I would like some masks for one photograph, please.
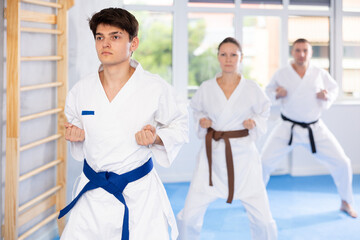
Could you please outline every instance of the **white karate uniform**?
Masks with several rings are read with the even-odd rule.
[[[218,84],[216,78],[203,82],[191,101],[191,106],[194,112],[195,124],[198,135],[202,142],[198,157],[197,165],[186,200],[184,209],[177,216],[180,240],[199,240],[204,215],[209,204],[218,198],[226,199],[228,195],[228,183],[225,153],[225,144],[223,139],[218,141],[212,140],[212,174],[213,186],[209,186],[209,167],[206,153],[205,138],[207,130],[200,127],[199,120],[204,117],[212,121],[212,128],[217,131],[231,131],[244,129],[243,121],[252,118],[256,123],[256,127],[249,131],[249,136],[230,139],[234,165],[234,200],[240,199],[249,216],[252,238],[261,240],[277,238],[276,224],[272,217],[269,206],[267,194],[262,179],[261,161],[254,140],[266,131],[266,122],[269,115],[270,101],[256,83],[242,77],[240,82],[228,100]]]
[[[111,102],[109,102],[101,83],[97,72],[77,83],[68,94],[65,112],[69,122],[85,130],[85,142],[71,142],[71,153],[75,159],[81,161],[85,158],[90,166],[97,172],[102,171],[109,171],[121,174],[128,172],[144,164],[151,157],[161,165],[167,167],[172,163],[184,142],[188,141],[188,114],[185,100],[181,102],[170,85],[158,76],[145,71],[136,61],[131,60],[131,66],[136,68],[135,72]],[[123,192],[129,211],[129,235],[131,240],[162,240],[169,239],[168,225],[172,228],[172,239],[176,239],[178,234],[174,215],[162,182],[154,168],[148,175],[134,182],[129,183]],[[98,188],[84,193],[70,212],[70,217],[61,238],[63,240],[110,240],[121,239],[122,232],[124,205],[117,199],[102,188]],[[156,126],[158,134],[165,145],[140,146],[136,143],[135,134],[148,124]],[[77,190],[77,194],[89,180],[82,173]],[[82,111],[95,111],[92,115],[82,115]]]
[[[274,103],[280,103],[281,109],[281,113],[288,118],[295,121],[308,123],[318,120],[320,121],[310,125],[313,132],[316,148],[316,152],[313,156],[328,167],[336,185],[341,198],[349,203],[353,202],[352,185],[352,172],[350,159],[346,155],[335,137],[328,129],[320,118],[323,110],[329,108],[336,99],[338,92],[338,88],[337,84],[327,71],[314,66],[310,64],[303,78],[299,76],[290,64],[276,72],[266,89],[267,94]],[[288,144],[290,138],[292,122],[280,120],[271,133],[266,142],[262,151],[263,177],[266,186],[270,176],[270,173],[274,171],[278,165],[294,147],[301,145],[311,151],[308,129],[302,127],[297,125],[293,128],[293,140],[290,147]],[[287,90],[287,96],[283,98],[275,99],[276,88],[280,86]],[[324,89],[328,91],[327,100],[322,100],[317,98],[315,94]]]

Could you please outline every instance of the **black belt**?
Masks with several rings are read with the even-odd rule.
[[[311,122],[307,123],[303,122],[298,122],[290,119],[286,117],[282,114],[281,115],[281,116],[284,121],[288,121],[294,124],[291,127],[291,132],[290,139],[288,145],[290,145],[292,144],[293,134],[293,129],[295,125],[298,125],[304,128],[307,128],[309,133],[309,138],[311,146],[312,152],[312,153],[316,153],[316,150],[315,143],[312,130],[310,126],[310,125],[315,123],[319,121],[318,120]]]

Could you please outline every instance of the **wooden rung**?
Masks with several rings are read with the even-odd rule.
[[[61,82],[51,82],[49,83],[34,85],[20,87],[20,91],[24,91],[35,90],[43,88],[58,87],[63,85],[63,83]]]
[[[30,115],[24,116],[25,117],[20,117],[20,122],[22,122],[34,119],[45,116],[58,113],[64,110],[61,108],[55,108],[57,109],[53,109],[38,113]]]
[[[35,56],[29,57],[30,56],[26,57],[20,57],[20,60],[23,61],[56,61],[61,60],[64,58],[61,56]]]
[[[26,232],[17,239],[19,240],[23,240],[25,239],[32,234],[45,225],[51,221],[57,218],[59,214],[59,211],[54,213],[42,221]]]
[[[45,143],[55,140],[59,139],[62,135],[60,134],[56,134],[54,135],[53,135],[49,137],[42,139],[26,145],[22,146],[19,148],[20,152],[37,146],[42,144]]]
[[[53,14],[48,14],[39,12],[35,12],[24,10],[20,10],[20,20],[22,21],[26,21],[51,24],[56,24],[57,22],[57,16]]]
[[[58,185],[53,188],[42,194],[26,203],[20,206],[19,205],[18,212],[20,213],[26,209],[38,203],[46,198],[47,198],[59,191],[62,187],[61,185]]]
[[[25,3],[29,3],[38,5],[50,7],[57,8],[62,8],[63,6],[61,4],[49,2],[42,1],[36,0],[20,0]]]
[[[32,220],[37,216],[54,206],[56,205],[56,195],[54,195],[42,201],[38,204],[35,206],[29,209],[20,215],[19,216],[18,222],[19,226],[21,226]]]
[[[63,33],[63,31],[57,29],[53,29],[37,28],[22,27],[21,26],[20,31],[24,32],[28,32],[43,33],[55,34],[59,35]]]
[[[38,168],[31,171],[19,177],[19,182],[20,182],[27,179],[44,171],[48,169],[57,165],[63,161],[60,159],[56,159],[58,160],[55,160]]]

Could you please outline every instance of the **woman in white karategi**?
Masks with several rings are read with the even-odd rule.
[[[333,178],[341,198],[341,210],[355,218],[358,215],[351,205],[353,201],[352,184],[352,174],[351,161],[346,155],[343,149],[335,137],[326,126],[320,118],[323,110],[329,108],[337,97],[338,91],[338,85],[328,72],[313,65],[309,62],[312,56],[312,48],[309,42],[305,39],[298,39],[293,44],[291,54],[295,60],[287,66],[278,70],[274,75],[266,89],[267,94],[274,103],[279,103],[281,107],[281,115],[282,119],[274,128],[267,140],[262,151],[263,176],[265,185],[267,184],[271,173],[293,148],[297,146],[302,146],[311,151],[314,157],[328,167]]]
[[[70,211],[70,217],[60,239],[65,240],[146,240],[166,240],[170,239],[168,227],[172,228],[171,239],[175,240],[178,234],[175,218],[164,188],[152,164],[152,158],[163,166],[170,166],[183,144],[188,138],[188,116],[186,104],[180,102],[171,86],[158,76],[145,71],[137,61],[131,59],[132,52],[137,49],[139,42],[137,35],[138,23],[134,16],[124,9],[116,8],[108,8],[94,14],[89,23],[95,39],[96,49],[101,65],[98,71],[77,83],[68,94],[65,111],[69,123],[66,124],[66,139],[71,142],[71,153],[76,160],[84,161],[84,170],[81,175],[75,200],[60,212],[60,217]]]
[[[267,194],[262,179],[262,174],[260,158],[254,142],[258,136],[266,132],[266,122],[269,115],[270,102],[259,86],[255,82],[245,79],[238,71],[242,58],[242,48],[236,39],[230,37],[223,40],[218,47],[218,59],[222,72],[213,79],[203,82],[191,101],[191,106],[194,112],[195,124],[199,138],[203,139],[199,153],[197,165],[186,200],[184,208],[177,216],[180,240],[199,240],[205,212],[209,204],[218,198],[226,198],[229,204],[234,199],[240,199],[248,214],[250,224],[252,239],[263,240],[272,240],[277,238],[276,224],[272,217],[269,206]]]

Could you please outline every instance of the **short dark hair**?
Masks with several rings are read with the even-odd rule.
[[[295,40],[292,45],[293,48],[297,43],[306,43],[310,45],[311,46],[310,42],[306,39],[302,38],[298,38],[300,39]]]
[[[95,38],[96,34],[96,30],[99,24],[109,25],[112,26],[117,27],[126,31],[129,35],[129,40],[132,41],[132,39],[138,35],[138,29],[139,25],[138,22],[135,17],[131,13],[124,9],[120,8],[106,8],[94,14],[89,21],[89,26]]]
[[[238,40],[232,37],[228,37],[226,38],[220,43],[218,47],[218,51],[219,51],[221,46],[226,43],[232,43],[236,45],[239,49],[239,50],[241,53],[242,55],[242,49],[241,45]]]

